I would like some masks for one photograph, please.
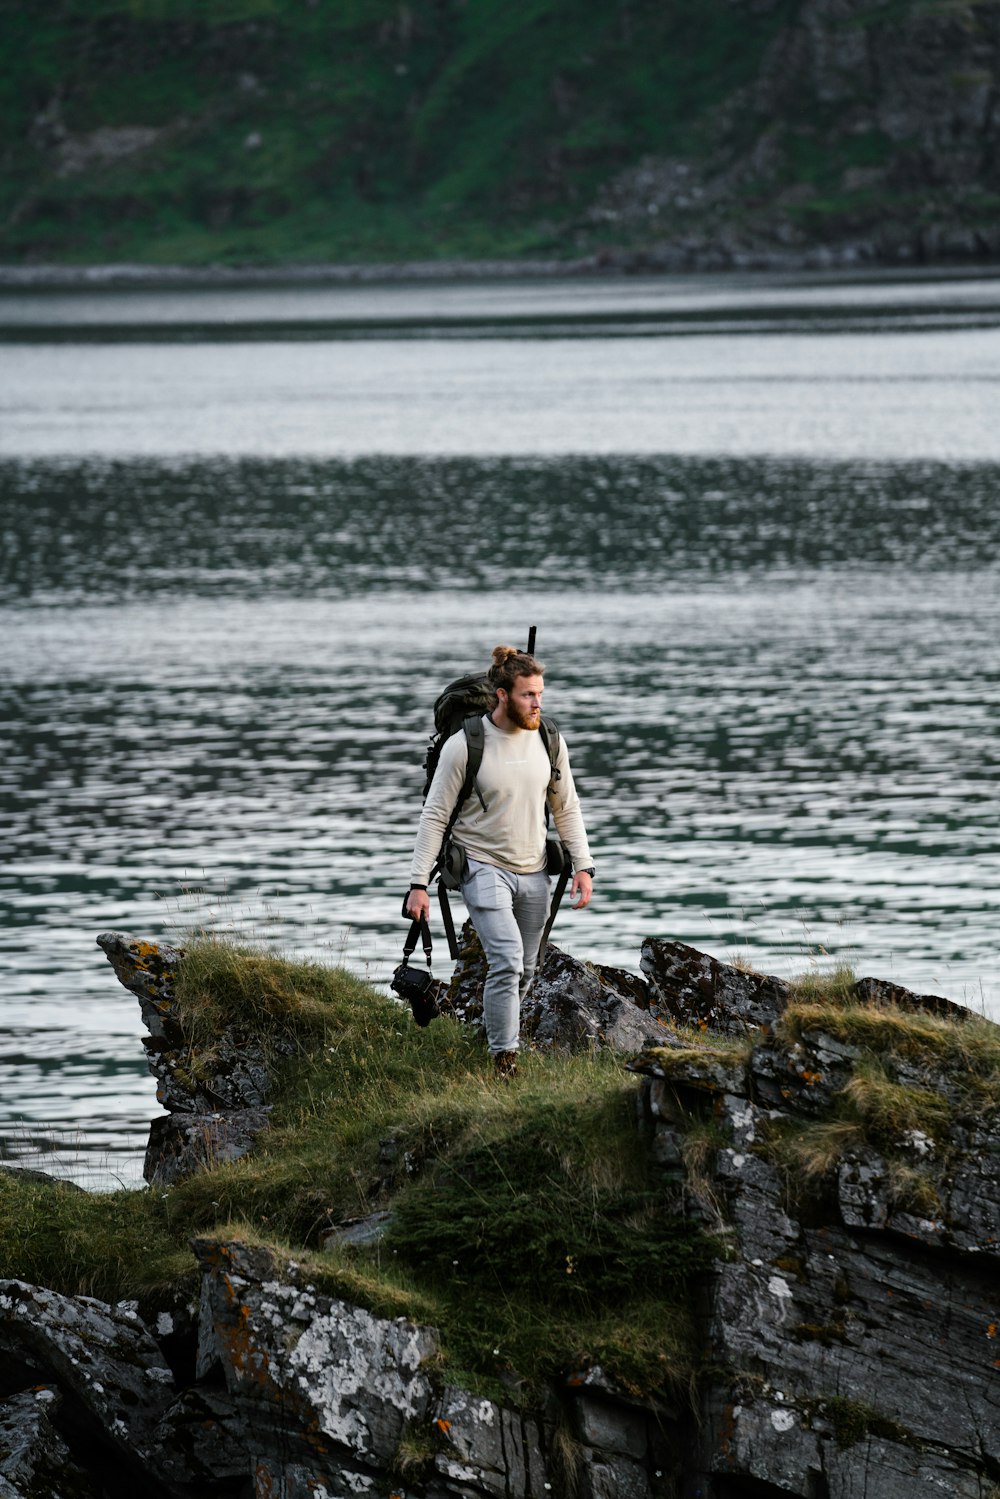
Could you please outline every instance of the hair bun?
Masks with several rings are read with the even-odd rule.
[[[500,667],[511,657],[521,654],[516,647],[505,645],[497,645],[492,652],[492,658],[495,666]]]

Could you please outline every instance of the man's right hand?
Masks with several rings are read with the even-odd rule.
[[[418,921],[422,918],[428,918],[430,913],[430,898],[427,890],[413,889],[409,894],[406,904],[406,910],[412,919]]]

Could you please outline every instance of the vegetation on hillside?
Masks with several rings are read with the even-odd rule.
[[[565,254],[600,243],[602,230],[582,217],[603,182],[647,155],[700,154],[713,142],[722,103],[752,78],[768,41],[796,7],[793,0],[740,8],[725,0],[662,4],[649,0],[402,0],[225,0],[209,7],[196,0],[63,0],[41,7],[0,0],[0,255],[8,259],[142,260],[151,262],[368,260],[463,255]]]

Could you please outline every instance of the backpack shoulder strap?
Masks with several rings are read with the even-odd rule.
[[[485,731],[482,715],[473,715],[463,720],[462,726],[467,746],[467,765],[463,782],[447,826],[445,837],[446,841],[466,801],[475,789],[484,810],[485,805],[477,783],[477,776],[482,763],[485,741]]]
[[[561,735],[555,720],[542,716],[539,731],[549,756],[550,766],[550,781],[547,794],[551,794],[554,790],[557,782],[561,779],[561,772],[558,767],[558,762],[561,746]]]
[[[482,804],[483,799],[477,783],[478,774],[482,763],[485,741],[484,719],[482,715],[473,715],[464,719],[462,727],[466,738],[468,749],[468,760],[466,774],[461,793],[459,808],[475,788]]]

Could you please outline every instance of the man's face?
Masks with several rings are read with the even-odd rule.
[[[507,697],[507,717],[514,725],[524,730],[538,730],[540,726],[542,697],[544,688],[542,675],[520,676],[515,678],[513,686]]]

